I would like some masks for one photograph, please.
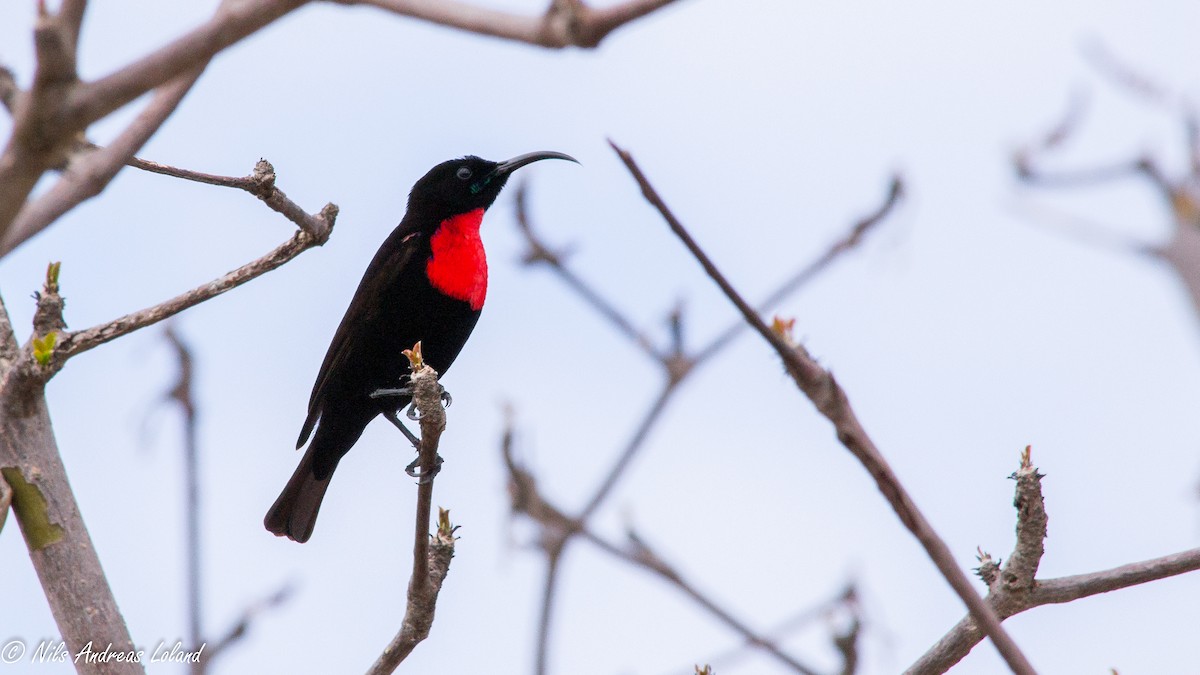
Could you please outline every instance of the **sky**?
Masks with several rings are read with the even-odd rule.
[[[1097,42],[1138,70],[1194,98],[1200,4],[1185,2],[1009,3],[1002,8],[949,3],[804,3],[683,0],[611,35],[596,51],[552,51],[461,33],[365,8],[311,5],[220,55],[141,156],[207,173],[246,175],[261,156],[275,165],[281,190],[312,213],[331,200],[342,208],[331,240],[275,272],[179,316],[175,327],[195,351],[202,460],[205,633],[221,635],[249,605],[288,583],[295,590],[286,605],[258,616],[245,639],[214,663],[215,673],[364,671],[400,626],[411,559],[413,481],[402,474],[411,450],[385,421],[375,422],[339,467],[311,541],[301,546],[266,533],[261,519],[300,458],[292,449],[320,361],[368,260],[402,215],[409,186],[436,162],[470,153],[497,160],[539,149],[571,153],[582,166],[548,161],[526,168],[532,216],[546,240],[571,249],[570,266],[649,334],[666,343],[666,313],[682,302],[687,345],[698,347],[736,320],[734,311],[645,201],[605,140],[627,147],[680,218],[747,298],[763,297],[880,203],[892,173],[903,174],[909,196],[869,240],[780,306],[811,353],[835,373],[870,434],[964,568],[975,567],[976,547],[1006,559],[1013,545],[1012,473],[1026,444],[1043,474],[1050,529],[1040,575],[1054,577],[1095,571],[1200,546],[1200,326],[1183,286],[1167,266],[1064,236],[1029,212],[1073,213],[1152,244],[1170,237],[1170,216],[1148,187],[1135,181],[1067,192],[1022,188],[1012,176],[1011,154],[1053,125],[1076,92],[1089,102],[1076,134],[1047,163],[1081,168],[1153,152],[1174,176],[1185,168],[1180,119],[1112,84],[1085,55]],[[631,526],[698,587],[761,632],[856,583],[865,612],[862,673],[900,672],[964,615],[963,606],[765,344],[746,334],[697,372],[673,400],[593,525],[614,542]],[[614,460],[661,384],[661,371],[545,270],[523,267],[510,187],[483,222],[490,269],[488,304],[470,342],[443,382],[453,395],[434,498],[462,529],[432,633],[399,672],[531,672],[543,565],[528,524],[510,517],[500,445],[505,405],[515,410],[516,450],[551,501],[578,510]],[[185,632],[181,422],[161,400],[175,375],[161,327],[153,327],[74,358],[47,388],[58,443],[85,520],[136,644],[172,643]],[[247,194],[128,170],[105,191],[0,262],[0,291],[24,341],[47,261],[59,260],[69,326],[78,330],[168,298],[264,254],[295,228]],[[566,553],[552,632],[552,673],[679,674],[741,643],[739,637],[659,580],[580,543]],[[1038,608],[1005,623],[1040,672],[1186,673],[1200,667],[1194,643],[1200,576],[1193,574],[1062,605]],[[89,6],[79,61],[83,78],[100,77],[206,18],[217,3],[103,2]],[[12,519],[0,536],[0,640],[38,641],[58,633]],[[30,82],[32,3],[0,4],[0,60]],[[824,618],[781,641],[790,654],[827,672],[838,663],[829,639],[840,618]],[[757,654],[715,666],[721,675],[784,673],[770,657]],[[1004,664],[985,642],[955,672],[1002,673]],[[141,102],[89,130],[99,144],[116,135]],[[2,672],[57,673],[69,668],[23,662]],[[544,1],[491,4],[534,15]]]

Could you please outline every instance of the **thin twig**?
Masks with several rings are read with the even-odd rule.
[[[547,551],[546,558],[546,571],[543,584],[542,599],[539,612],[538,631],[535,646],[535,675],[546,675],[549,671],[549,646],[555,597],[557,590],[562,549],[566,539],[558,539],[558,545],[554,551]]]
[[[803,609],[765,632],[765,638],[776,643],[781,643],[790,635],[818,619],[829,615],[844,606],[857,618],[859,613],[856,587],[852,584],[834,596],[814,606]],[[747,640],[743,643],[718,653],[703,661],[708,664],[718,666],[729,666],[735,664],[739,658],[749,654],[749,649],[757,646]]]
[[[528,247],[522,259],[526,265],[541,264],[548,266],[568,287],[579,295],[588,305],[652,359],[661,364],[666,358],[653,344],[649,338],[635,327],[632,322],[613,304],[604,298],[565,264],[562,254],[550,248],[534,230],[527,209],[527,181],[522,181],[517,190],[515,202],[516,221]]]
[[[679,388],[678,381],[668,381],[647,411],[614,464],[577,517],[579,522],[586,522],[590,517],[602,504],[634,458],[642,448],[650,432],[661,417],[668,403]]]
[[[758,311],[766,313],[826,269],[842,255],[860,244],[871,229],[884,220],[895,208],[906,191],[902,176],[894,175],[891,181],[883,203],[873,212],[854,224],[844,236],[836,241],[820,256],[809,263],[780,285],[758,305]],[[705,362],[735,339],[747,326],[745,322],[737,320],[692,357],[696,365]]]
[[[55,352],[55,362],[59,368],[65,360],[129,333],[161,321],[180,312],[243,284],[279,267],[320,242],[304,231],[297,231],[292,238],[262,257],[244,265],[212,281],[157,305],[137,311],[101,325],[78,331],[66,333]],[[334,206],[331,210],[320,217],[330,223],[337,210]]]
[[[951,551],[922,514],[857,419],[844,392],[830,373],[813,361],[802,348],[788,342],[771,330],[733,287],[665,204],[628,153],[609,141],[611,145],[635,179],[647,200],[658,210],[668,225],[748,322],[778,353],[798,386],[835,426],[839,440],[866,468],[903,523],[920,542],[935,565],[980,623],[1012,670],[1023,675],[1033,675],[1034,669],[1004,628],[988,604],[981,598],[957,564]]]
[[[249,605],[223,636],[218,639],[206,643],[200,657],[200,664],[202,672],[207,672],[209,664],[246,636],[254,621],[262,614],[269,610],[283,605],[293,594],[293,587],[289,584],[285,584],[270,595]]]
[[[130,166],[154,173],[206,184],[243,190],[255,196],[270,208],[284,216],[303,230],[322,241],[327,240],[332,219],[327,218],[324,209],[320,214],[312,215],[306,212],[277,187],[275,170],[272,164],[264,159],[258,160],[252,173],[243,177],[234,177],[210,174],[175,167],[132,156],[128,162]],[[336,206],[327,205],[326,209],[333,207],[336,211]]]
[[[681,576],[656,557],[648,554],[649,549],[643,545],[639,550],[629,551],[608,542],[588,530],[583,520],[569,518],[560,510],[548,502],[539,491],[533,476],[515,461],[512,446],[513,431],[510,424],[505,430],[502,446],[505,462],[510,474],[509,487],[514,512],[522,513],[539,525],[542,531],[542,546],[549,560],[545,581],[542,612],[535,661],[538,665],[535,672],[541,675],[548,671],[549,634],[556,583],[563,547],[578,534],[612,555],[663,575],[696,603],[740,634],[752,646],[766,650],[800,672],[810,672],[801,664],[781,651],[773,641],[756,633],[713,600],[682,580]],[[657,558],[658,565],[651,564]]]
[[[1163,253],[1159,246],[1145,242],[1122,233],[1115,227],[1097,222],[1091,219],[1060,211],[1033,201],[1014,199],[1010,204],[1010,209],[1016,214],[1030,221],[1054,230],[1078,242],[1120,253],[1130,253],[1160,257]]]
[[[680,573],[666,562],[632,531],[628,532],[631,549],[616,546],[588,530],[583,529],[581,535],[602,550],[620,559],[652,572],[680,591],[738,634],[750,644],[763,650],[795,672],[805,675],[816,675],[816,671],[782,651],[772,640],[760,635],[682,577]]]
[[[197,440],[197,412],[193,392],[193,374],[194,360],[191,350],[179,336],[172,325],[168,324],[164,334],[172,349],[178,362],[178,379],[167,394],[168,398],[178,404],[184,418],[184,492],[186,572],[188,622],[188,648],[195,651],[204,643],[203,634],[201,527],[200,522],[201,508],[198,447]],[[195,675],[205,673],[205,659],[191,663],[191,672]]]

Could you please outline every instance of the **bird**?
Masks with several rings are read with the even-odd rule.
[[[565,153],[543,151],[523,154],[498,163],[470,155],[440,163],[427,172],[411,189],[404,217],[379,248],[365,272],[326,353],[310,395],[307,412],[296,446],[299,450],[312,437],[300,463],[264,519],[266,530],[303,544],[311,537],[320,507],[335,468],[374,417],[382,415],[402,429],[415,444],[416,438],[401,425],[396,413],[412,401],[405,393],[387,397],[371,397],[379,389],[403,389],[408,382],[409,362],[403,351],[420,342],[425,362],[443,376],[459,354],[480,317],[487,291],[487,262],[479,231],[485,211],[492,205],[515,170],[546,158],[579,162]]]

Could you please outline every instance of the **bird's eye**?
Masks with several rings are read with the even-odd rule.
[[[456,174],[459,179],[466,180],[470,179],[472,176],[472,172],[469,168],[464,166],[459,168],[456,173]]]

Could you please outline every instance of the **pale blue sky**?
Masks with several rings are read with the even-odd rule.
[[[413,488],[402,472],[410,451],[387,423],[374,424],[338,470],[312,541],[302,546],[267,534],[260,520],[300,457],[291,449],[320,359],[368,260],[401,215],[409,186],[435,162],[471,152],[496,160],[540,148],[569,152],[583,163],[531,166],[532,212],[548,240],[574,247],[574,267],[653,335],[665,337],[662,315],[683,298],[690,345],[701,345],[735,314],[644,201],[604,140],[609,136],[632,151],[670,204],[748,297],[760,297],[880,202],[892,171],[904,172],[911,197],[871,240],[782,307],[814,355],[835,372],[875,440],[965,568],[973,566],[976,545],[1005,558],[1012,547],[1011,474],[1026,443],[1044,474],[1050,522],[1043,576],[1083,573],[1194,547],[1200,538],[1196,485],[1200,472],[1200,326],[1180,285],[1166,267],[1081,245],[1029,223],[1013,206],[1029,200],[1093,217],[1148,241],[1168,235],[1166,212],[1139,184],[1064,196],[1019,190],[1007,162],[1014,148],[1058,119],[1073,89],[1089,91],[1093,105],[1061,163],[1124,159],[1149,149],[1181,169],[1180,124],[1099,79],[1080,49],[1091,38],[1178,90],[1196,95],[1200,6],[1192,2],[1015,3],[988,9],[951,4],[684,1],[612,35],[596,52],[553,52],[449,31],[367,9],[315,4],[220,56],[143,156],[197,170],[242,176],[262,156],[275,163],[281,189],[312,212],[329,200],[342,208],[332,240],[275,273],[183,315],[178,327],[196,349],[205,485],[207,632],[221,633],[247,604],[289,580],[299,589],[289,605],[262,618],[216,673],[363,671],[399,626],[409,569]],[[903,670],[965,612],[861,470],[760,342],[745,336],[686,385],[596,522],[614,538],[631,522],[696,583],[760,630],[832,594],[850,578],[860,582],[867,610],[863,673]],[[542,564],[526,527],[510,525],[499,446],[503,401],[517,407],[520,451],[550,497],[572,510],[588,497],[659,385],[656,368],[543,271],[521,268],[509,190],[484,220],[492,280],[481,324],[444,384],[454,393],[435,503],[451,508],[462,537],[431,634],[402,672],[530,672]],[[118,600],[139,645],[174,639],[184,631],[178,422],[159,414],[143,436],[143,416],[171,380],[170,355],[155,327],[74,359],[48,388],[61,453]],[[128,170],[106,192],[0,262],[0,289],[23,338],[46,262],[60,259],[70,327],[82,328],[168,297],[258,256],[290,235],[292,226],[247,195]],[[659,582],[579,544],[566,558],[551,660],[555,673],[669,674],[739,643],[737,637]],[[1200,577],[1194,575],[1022,615],[1006,624],[1037,668],[1046,673],[1185,672],[1200,666],[1194,643]],[[80,59],[84,76],[100,76],[204,18],[212,7],[112,1],[90,7]],[[57,633],[14,523],[0,535],[0,635],[34,640]],[[28,82],[31,3],[0,5],[0,58]],[[785,642],[792,654],[824,668],[835,662],[823,627]],[[983,644],[955,672],[999,673],[995,650]],[[717,672],[733,675],[781,672],[758,655]],[[92,130],[99,143],[117,131],[128,110]],[[504,3],[532,14],[545,2]],[[70,672],[26,663],[28,673]]]

